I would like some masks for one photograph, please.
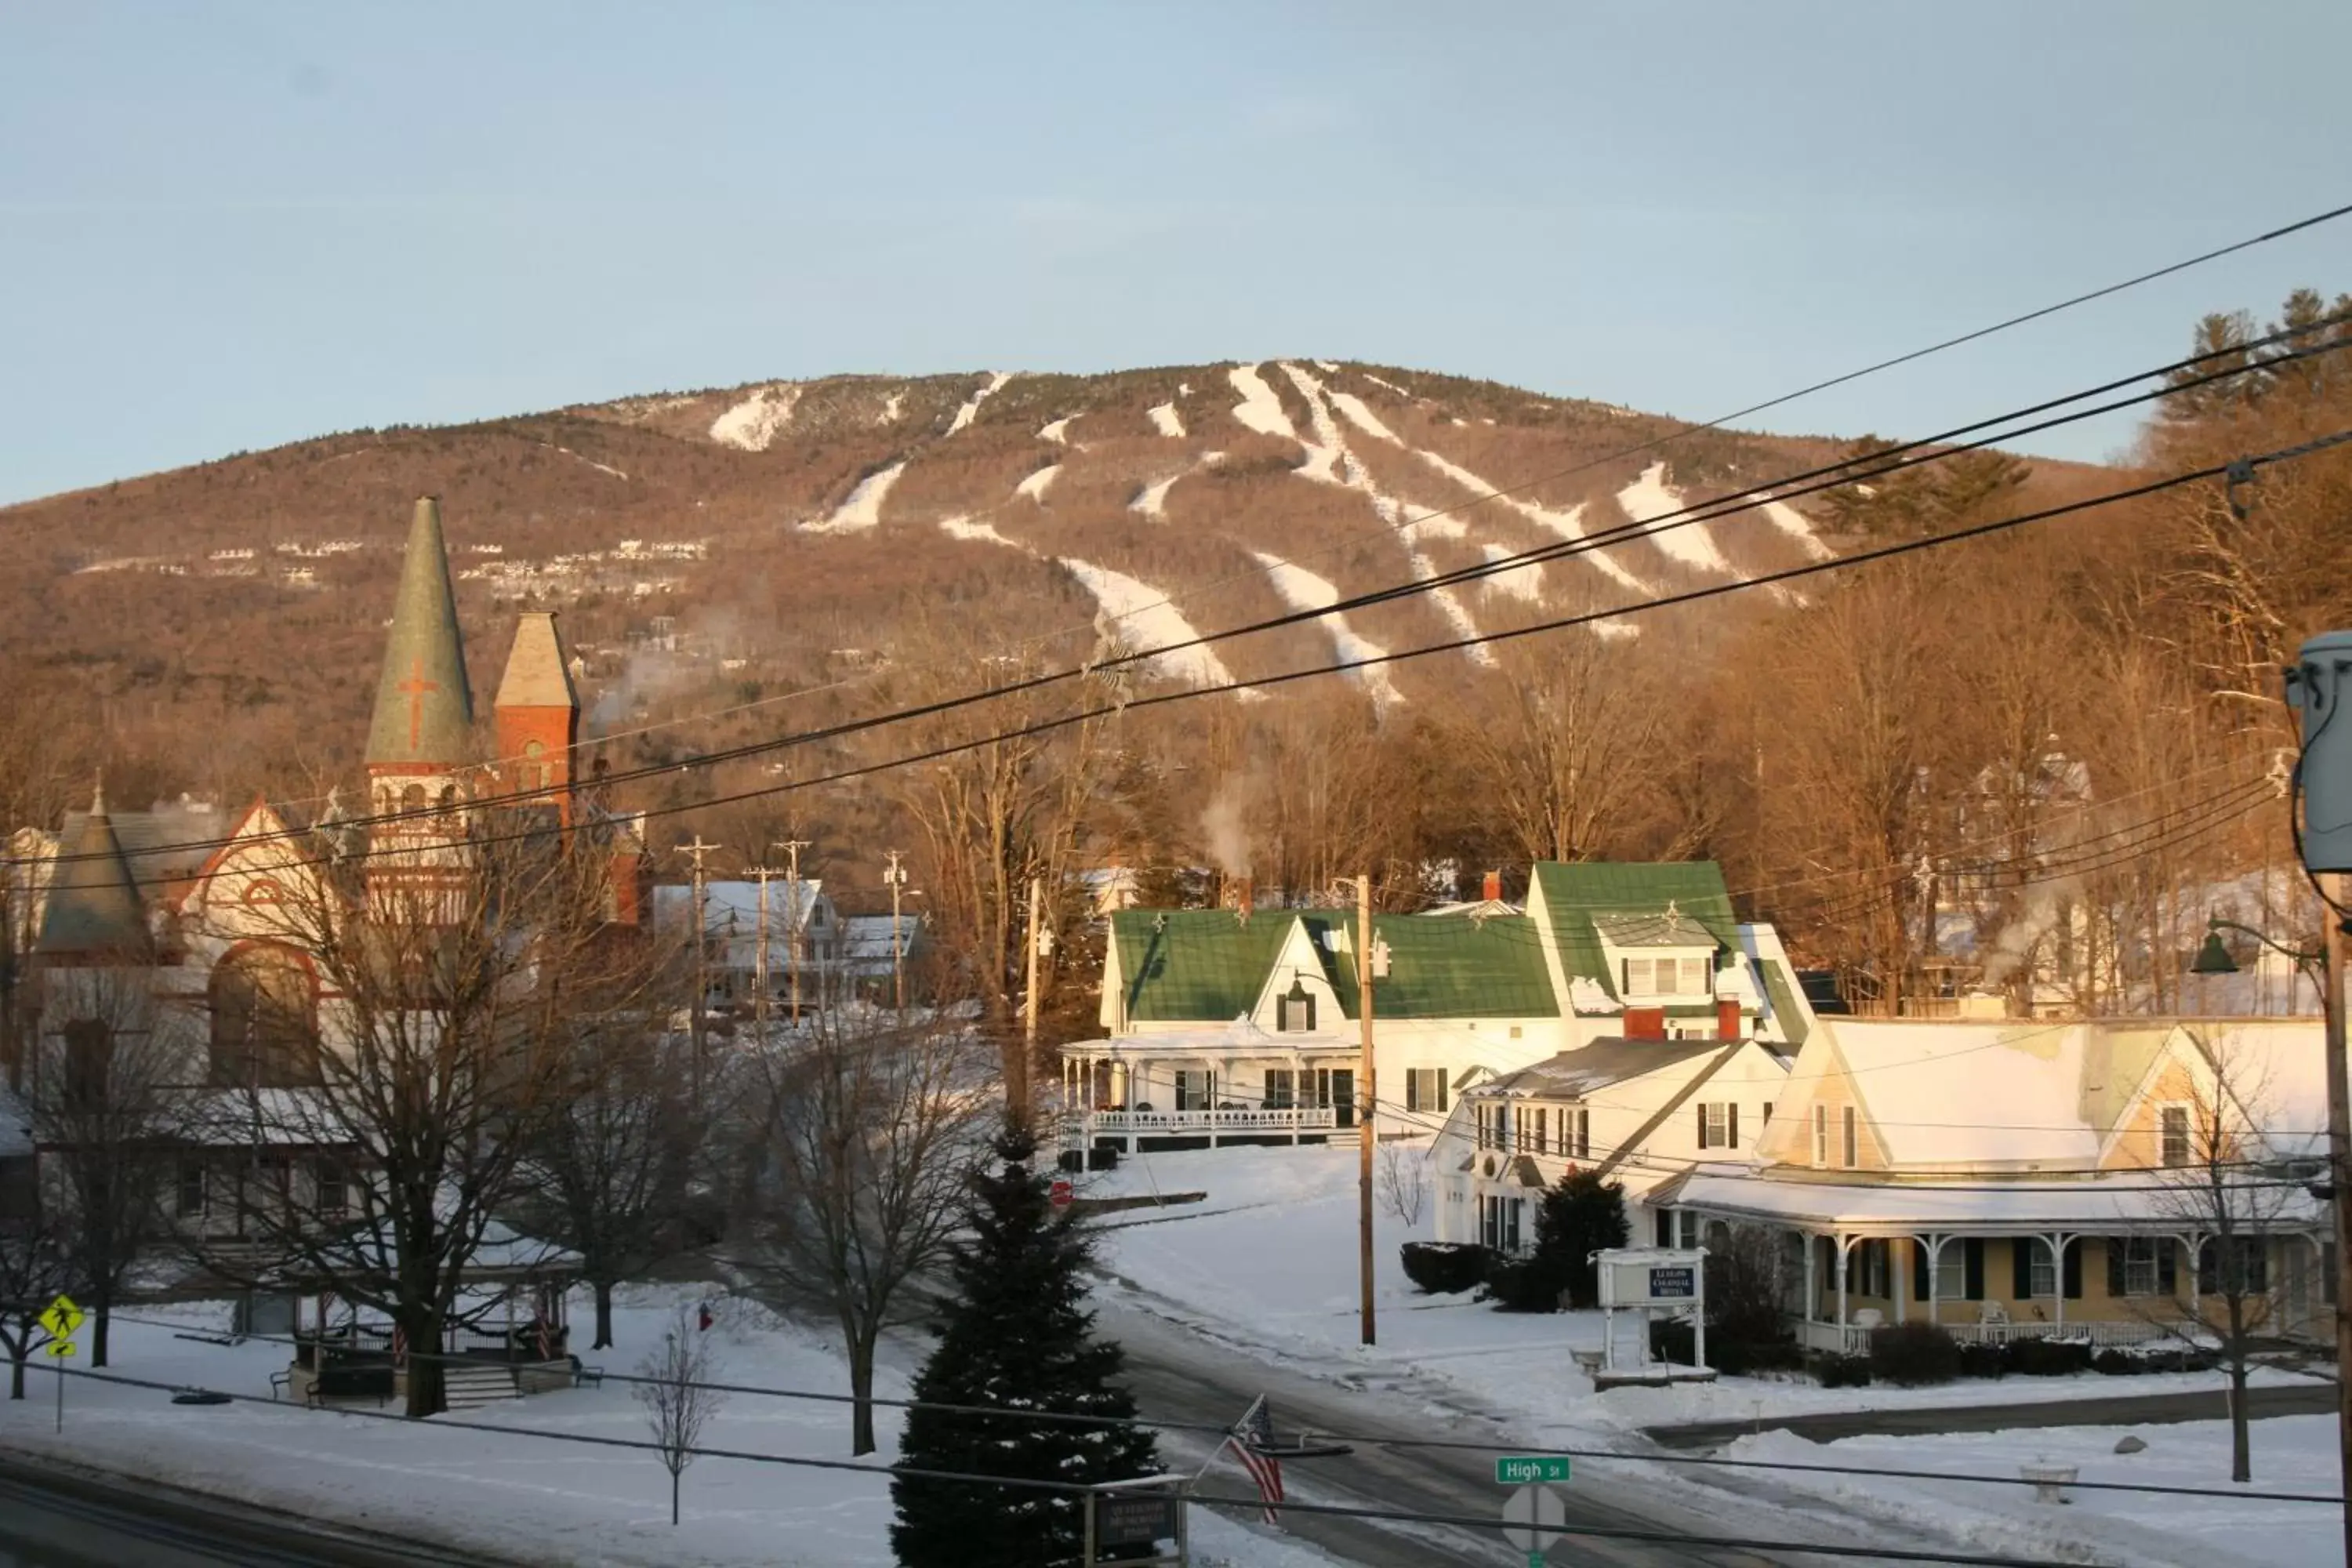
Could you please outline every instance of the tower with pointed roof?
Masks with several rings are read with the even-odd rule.
[[[62,855],[47,890],[35,951],[44,966],[118,967],[152,964],[155,949],[142,898],[121,844],[107,811],[101,784],[94,792],[92,805],[77,840]]]
[[[565,662],[554,613],[529,612],[522,615],[494,702],[495,744],[501,781],[507,791],[530,796],[520,804],[541,810],[551,810],[565,826],[572,825],[574,763],[580,711],[579,700]]]
[[[431,910],[435,893],[461,879],[466,862],[467,775],[474,714],[437,501],[429,495],[415,501],[366,748],[373,826],[367,877],[371,902]]]

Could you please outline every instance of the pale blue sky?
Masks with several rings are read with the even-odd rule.
[[[1104,368],[1277,354],[1391,361],[1700,418],[2352,198],[2352,100],[2340,88],[2352,23],[2346,3],[1501,5],[1114,3],[1056,5],[33,5],[0,7],[0,502],[366,424],[455,421],[639,392],[839,372]],[[2206,309],[2271,309],[2294,284],[2352,289],[2352,220],[1773,414],[1776,428],[1912,435],[2168,357]],[[2042,439],[2042,449],[2096,458],[2129,436],[2117,422]]]

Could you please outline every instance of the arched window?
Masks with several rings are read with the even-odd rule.
[[[215,968],[209,982],[211,1073],[215,1084],[289,1088],[320,1081],[316,1016],[311,973],[295,954],[281,948],[250,947],[233,952]]]
[[[68,1113],[89,1113],[106,1109],[114,1031],[102,1020],[88,1019],[66,1023],[62,1028],[63,1059],[63,1105]]]
[[[532,739],[526,742],[523,748],[524,762],[520,771],[521,786],[529,791],[545,788],[549,782],[549,771],[543,760],[546,748],[541,740]]]

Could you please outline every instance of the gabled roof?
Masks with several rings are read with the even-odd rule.
[[[1773,1018],[1780,1026],[1792,1049],[1801,1048],[1811,1033],[1811,1016],[1801,1002],[1800,994],[1782,963],[1774,959],[1759,959],[1756,963],[1763,975]]]
[[[65,840],[47,892],[36,952],[46,957],[87,959],[113,958],[132,963],[152,962],[154,948],[139,888],[100,795],[96,796],[78,835]]]
[[[436,499],[426,496],[415,501],[365,752],[370,764],[448,764],[465,762],[469,750],[473,711]]]
[[[1375,981],[1375,1016],[1403,1019],[1557,1017],[1560,1011],[1547,973],[1538,930],[1527,916],[1376,915],[1373,921],[1375,939],[1388,943],[1391,962],[1389,976]],[[1348,1016],[1359,1016],[1352,918],[1335,910],[1302,914],[1325,964],[1325,972]],[[1345,949],[1335,952],[1327,933],[1339,933]]]
[[[1532,870],[1536,889],[1568,978],[1595,981],[1616,996],[1616,982],[1606,959],[1596,918],[1621,921],[1627,917],[1664,918],[1670,908],[1685,921],[1696,924],[1717,947],[1737,949],[1737,921],[1720,867],[1711,861],[1644,863],[1590,862],[1538,862]]]
[[[1228,1021],[1252,1009],[1258,1000],[1271,963],[1298,918],[1286,911],[1265,911],[1244,920],[1234,910],[1170,910],[1133,909],[1114,911],[1108,917],[1123,988],[1123,1012],[1128,1020],[1143,1022]]]

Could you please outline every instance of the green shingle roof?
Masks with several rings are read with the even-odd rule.
[[[1111,914],[1111,931],[1118,956],[1125,1017],[1137,1022],[1227,1022],[1255,1007],[1278,948],[1292,929],[1295,918],[1289,911],[1263,911],[1244,923],[1235,911],[1129,909]]]
[[[101,793],[94,801],[78,838],[64,849],[47,893],[36,950],[44,956],[89,960],[110,956],[132,963],[152,961],[152,948],[142,900],[119,838],[107,814]]]
[[[473,710],[436,500],[426,496],[415,501],[368,741],[365,759],[370,764],[457,763],[468,758]]]
[[[1663,915],[1670,904],[1685,919],[1696,921],[1723,950],[1737,949],[1737,921],[1719,865],[1710,861],[1643,863],[1590,862],[1537,862],[1533,873],[1567,975],[1598,982],[1614,997],[1618,990],[1594,923],[1595,916]]]
[[[1390,976],[1375,982],[1375,1016],[1392,1018],[1557,1017],[1559,1013],[1535,922],[1526,916],[1405,915],[1374,916],[1374,932],[1390,946]],[[1348,1016],[1359,1016],[1354,951],[1331,954],[1322,931],[1344,925],[1353,934],[1354,921],[1338,910],[1302,916],[1326,961],[1325,970]]]

